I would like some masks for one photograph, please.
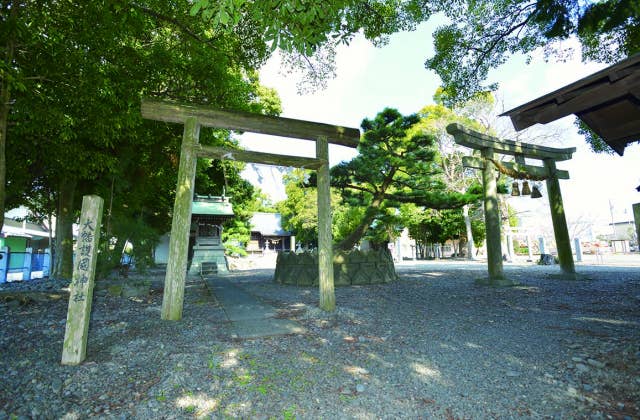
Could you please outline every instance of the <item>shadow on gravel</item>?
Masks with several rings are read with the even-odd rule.
[[[162,294],[158,289],[140,299],[95,295],[86,362],[77,367],[60,366],[67,300],[18,302],[0,300],[0,417],[65,418],[346,418],[584,418],[639,418],[640,390],[640,279],[637,269],[580,268],[591,281],[564,281],[551,278],[554,268],[509,267],[509,274],[517,278],[521,286],[498,289],[475,285],[474,279],[486,273],[481,265],[462,268],[455,266],[401,267],[400,280],[391,284],[336,288],[337,311],[329,313],[317,309],[318,289],[273,284],[273,271],[264,269],[236,272],[225,278],[278,310],[279,318],[295,320],[305,327],[306,334],[243,340],[234,339],[222,308],[201,282],[191,282],[186,290],[183,321],[160,321]]]

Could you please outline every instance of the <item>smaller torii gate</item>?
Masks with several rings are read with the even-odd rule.
[[[318,206],[319,307],[330,312],[335,307],[330,197],[330,181],[328,147],[329,143],[353,147],[358,146],[360,131],[356,128],[349,128],[313,122],[234,111],[225,111],[206,106],[199,106],[160,100],[143,99],[140,110],[144,119],[184,124],[184,131],[180,154],[180,159],[169,249],[169,253],[162,307],[162,320],[180,320],[182,315],[187,265],[188,242],[197,158],[226,159],[283,166],[299,167],[317,170]],[[315,141],[316,147],[316,157],[312,158],[274,154],[199,145],[199,131],[201,126],[257,133]]]
[[[500,219],[498,203],[496,170],[506,174],[515,179],[546,180],[552,221],[560,265],[564,277],[576,279],[575,267],[561,193],[559,179],[569,179],[569,172],[556,168],[556,162],[571,159],[576,148],[554,148],[507,140],[502,140],[470,130],[457,123],[447,125],[447,132],[453,135],[456,143],[480,151],[481,158],[468,156],[463,158],[463,166],[482,170],[483,192],[489,277],[485,283],[498,286],[515,284],[504,276],[500,234]],[[515,157],[515,162],[501,162],[496,158],[497,154],[511,155]],[[526,165],[525,159],[542,160],[543,166]]]

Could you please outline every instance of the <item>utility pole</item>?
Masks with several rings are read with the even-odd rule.
[[[615,226],[613,209],[613,205],[610,199],[609,200],[609,205],[611,220],[612,231],[612,235],[611,240],[616,239],[616,231]]]

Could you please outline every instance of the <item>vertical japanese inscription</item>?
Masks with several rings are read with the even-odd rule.
[[[91,309],[98,246],[103,206],[103,199],[97,196],[84,196],[76,248],[73,276],[70,286],[70,294],[62,359],[62,364],[73,365],[79,364],[86,358],[86,348]]]

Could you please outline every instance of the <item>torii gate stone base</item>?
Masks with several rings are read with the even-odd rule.
[[[478,281],[478,283],[496,286],[508,286],[516,284],[504,276],[500,234],[500,220],[497,191],[496,174],[497,169],[515,179],[546,180],[552,220],[560,265],[562,273],[560,277],[567,279],[577,279],[560,187],[559,179],[569,179],[568,171],[556,169],[556,161],[570,160],[576,148],[559,149],[506,140],[502,140],[470,130],[458,124],[450,124],[446,129],[455,139],[456,143],[480,151],[481,157],[463,157],[463,166],[482,170],[488,266],[489,277]],[[498,162],[497,154],[511,155],[515,157],[515,162]],[[543,166],[533,166],[525,163],[525,158],[543,161]]]
[[[187,264],[188,242],[196,165],[198,157],[233,160],[283,166],[299,167],[317,170],[318,206],[319,302],[320,309],[332,311],[335,307],[333,268],[328,143],[354,147],[358,145],[360,134],[359,129],[342,127],[312,122],[240,112],[223,111],[209,107],[145,99],[141,105],[142,116],[147,119],[183,124],[184,128],[173,216],[161,318],[167,320],[180,320],[182,315]],[[201,126],[316,141],[316,158],[311,158],[273,154],[200,145],[199,134]]]

